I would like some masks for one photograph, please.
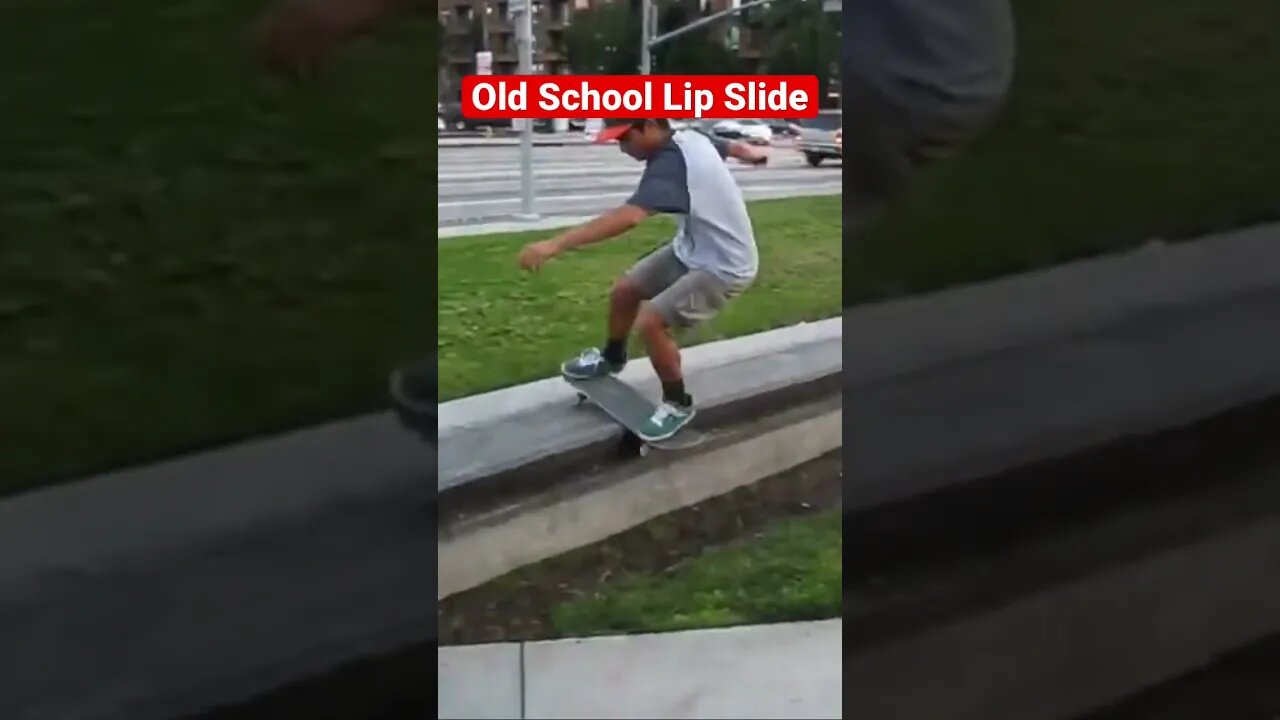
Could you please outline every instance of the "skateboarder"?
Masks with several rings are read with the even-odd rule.
[[[741,191],[724,161],[729,157],[756,165],[767,161],[767,152],[740,142],[727,142],[695,130],[674,132],[665,119],[610,120],[597,137],[597,142],[618,142],[621,151],[646,165],[637,189],[626,203],[579,227],[523,248],[517,261],[524,270],[536,271],[548,260],[567,251],[618,236],[658,212],[677,216],[678,230],[670,243],[643,258],[614,283],[610,297],[605,343],[563,363],[561,373],[576,380],[602,377],[619,372],[627,362],[626,342],[634,326],[639,331],[663,388],[663,400],[636,435],[651,442],[671,437],[695,416],[694,403],[684,384],[679,349],[670,331],[685,329],[713,317],[732,299],[750,286],[758,271],[758,255],[752,227]]]
[[[888,204],[906,190],[918,167],[956,151],[983,132],[1005,100],[1013,74],[1015,36],[1009,0],[883,0],[851,3],[842,13],[842,47],[843,103],[852,111],[843,129],[844,177],[843,228],[846,261],[855,260],[860,238]],[[263,57],[273,69],[304,74],[341,42],[371,28],[379,17],[412,0],[284,0],[262,25]],[[434,404],[435,379],[414,373],[404,387],[424,405]],[[615,227],[635,212],[624,207],[586,226],[598,231]],[[560,249],[543,245],[529,253],[529,267],[536,267]],[[610,338],[627,317],[623,311],[610,320]],[[637,136],[631,125],[615,125],[612,133]],[[611,358],[625,362],[625,351],[604,349]],[[625,282],[621,291],[623,308],[630,306]],[[665,255],[660,251],[648,265],[659,267]],[[638,136],[649,137],[652,130],[641,126]],[[591,353],[579,359],[591,368]]]

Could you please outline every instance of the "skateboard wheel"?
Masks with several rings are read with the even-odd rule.
[[[586,395],[582,393],[577,393],[577,400],[578,404],[584,404],[588,399]]]
[[[638,454],[641,458],[646,457],[649,453],[651,449],[649,445],[642,443],[638,450]]]
[[[643,456],[647,448],[643,442],[633,433],[627,432],[622,437],[619,443],[618,450],[621,457],[625,459],[639,457]]]

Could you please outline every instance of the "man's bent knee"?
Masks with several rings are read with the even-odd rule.
[[[612,302],[616,304],[629,305],[638,305],[643,299],[642,293],[639,287],[631,280],[625,277],[622,277],[615,281],[610,296]]]
[[[641,304],[639,303],[644,300],[644,294],[635,283],[626,278],[619,278],[613,284],[613,290],[609,292],[609,300],[614,306],[629,307],[634,307]]]
[[[636,326],[641,333],[647,337],[666,333],[668,324],[661,314],[650,308],[645,308],[639,315],[636,322]]]

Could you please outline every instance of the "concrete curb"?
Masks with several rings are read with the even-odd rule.
[[[840,718],[842,705],[841,648],[842,620],[832,620],[539,642],[439,648],[438,655],[438,717],[458,720],[509,718],[596,718],[619,717],[710,718]]]
[[[860,343],[847,354],[846,371],[851,382],[868,383],[894,376],[902,376],[972,357],[1018,346],[1059,339],[1072,333],[1112,324],[1126,317],[1161,309],[1186,307],[1234,295],[1280,286],[1280,222],[1207,236],[1195,241],[1166,244],[1156,241],[1132,251],[1086,259],[1039,270],[879,303],[847,308],[843,316],[848,337],[874,338],[876,342]]]
[[[537,220],[525,221],[513,220],[470,225],[464,224],[438,227],[438,239],[452,239],[464,237],[478,237],[488,235],[551,230],[577,226],[593,220],[595,216],[561,216],[557,215],[544,217]]]
[[[554,215],[530,221],[507,220],[472,224],[454,224],[438,227],[438,238],[453,240],[466,237],[489,235],[499,233],[528,232],[559,229],[579,225],[594,218],[596,216],[566,216]],[[771,189],[751,188],[747,190],[747,201],[751,202],[837,195],[841,195],[843,190],[841,182],[832,182]],[[627,194],[619,194],[619,201],[626,198]]]
[[[489,139],[475,138],[438,138],[438,148],[486,148],[519,146],[521,142],[520,138],[494,137]],[[540,138],[535,135],[533,146],[538,147],[560,147],[586,145],[590,145],[594,143],[586,138],[575,139]]]
[[[1113,562],[1021,596],[997,601],[950,621],[904,634],[893,640],[848,649],[844,659],[845,686],[855,718],[946,717],[958,720],[1072,718],[1119,700],[1137,691],[1201,666],[1221,654],[1280,631],[1280,517],[1275,508],[1273,488],[1270,515],[1199,533],[1188,539],[1136,557]],[[1019,564],[1009,555],[970,569],[973,574],[1016,576],[1031,569],[1032,558]],[[1195,498],[1169,514],[1193,529],[1205,524]],[[1101,546],[1100,555],[1112,546],[1105,542],[1115,531],[1090,541],[1087,527],[1058,545]],[[1118,528],[1158,524],[1151,519],[1135,517],[1136,511],[1109,523]],[[928,678],[928,692],[921,692],[920,680]]]
[[[436,454],[430,446],[402,427],[391,413],[382,413],[240,443],[229,447],[120,471],[21,495],[0,502],[0,598],[8,584],[30,582],[133,563],[142,557],[154,561],[230,537],[328,514],[332,510],[423,493],[423,483],[436,472]]]
[[[589,407],[579,406],[574,390],[558,378],[546,382],[523,386],[486,402],[448,409],[440,418],[437,490],[442,494],[519,471],[527,475],[535,464],[546,466],[572,455],[606,449],[605,444],[622,436],[620,428]],[[843,354],[839,336],[812,342],[783,344],[769,350],[736,355],[726,351],[722,358],[710,352],[701,355],[706,365],[686,365],[686,384],[698,400],[701,422],[715,424],[728,407],[793,389],[799,391],[825,378],[838,377]],[[661,391],[656,377],[639,362],[622,373],[643,395],[656,399]],[[570,472],[572,468],[564,465],[555,472]],[[756,343],[745,339],[742,344],[749,348]]]
[[[442,527],[438,547],[438,590],[440,599],[470,589],[516,569],[598,541],[665,514],[764,479],[841,447],[841,399],[838,395],[819,404],[792,410],[715,440],[696,454],[653,455],[646,462],[627,465],[612,473],[579,481],[575,487],[562,485],[542,496],[450,528]]]
[[[456,399],[441,404],[439,410],[439,430],[442,439],[461,429],[489,424],[498,419],[531,411],[547,405],[561,405],[574,402],[575,392],[560,379],[553,377],[522,385]],[[843,332],[843,318],[835,318],[793,325],[764,332],[696,345],[682,351],[682,367],[690,374],[704,372],[735,361],[765,354],[780,352],[810,344],[840,339]],[[652,380],[653,370],[649,358],[635,358],[618,377],[627,382],[638,384]]]
[[[844,496],[846,512],[889,504],[1058,457],[1066,457],[1124,439],[1175,429],[1238,407],[1250,405],[1280,393],[1280,336],[1272,333],[1280,313],[1280,287],[1274,289],[1137,314],[1122,321],[934,367],[874,383],[846,384],[845,392],[859,400],[846,408],[847,452],[860,460]]]

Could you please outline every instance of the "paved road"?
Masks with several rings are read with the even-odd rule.
[[[605,210],[628,198],[638,179],[643,166],[619,152],[615,145],[535,147],[534,164],[537,192],[536,212],[543,215],[582,216]],[[520,211],[519,147],[515,146],[477,147],[441,147],[438,152],[439,220],[440,227],[506,221]],[[749,199],[841,193],[840,164],[832,161],[811,169],[791,147],[776,147],[768,167],[749,167],[733,161],[729,164]]]

